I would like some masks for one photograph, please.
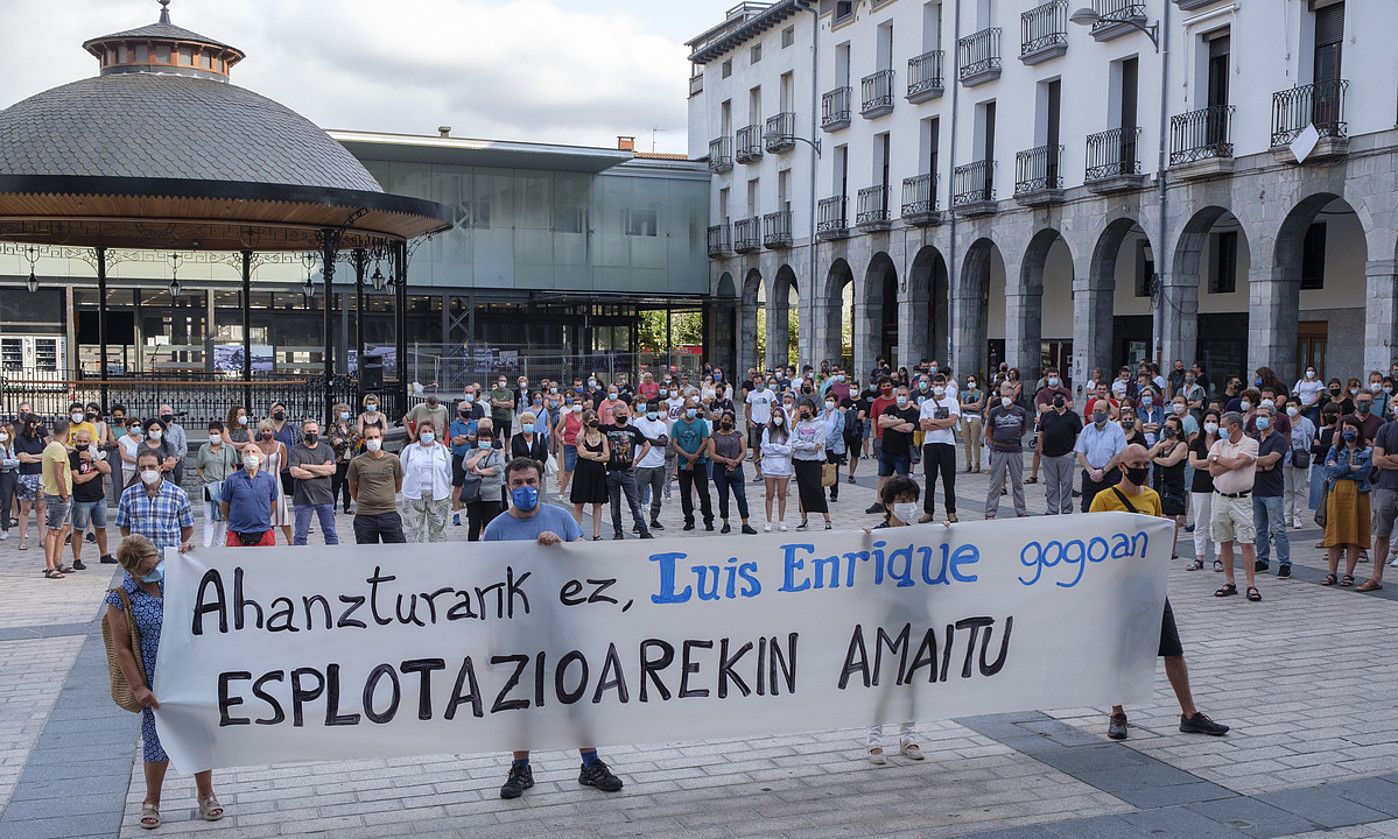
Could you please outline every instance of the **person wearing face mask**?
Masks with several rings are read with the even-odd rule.
[[[444,541],[449,508],[449,501],[451,494],[450,449],[436,437],[436,424],[431,420],[425,420],[418,424],[416,441],[403,449],[400,456],[404,473],[401,510],[405,536],[409,543],[427,543]],[[482,439],[489,440],[478,433],[478,446]]]
[[[46,543],[46,527],[45,523],[47,512],[42,484],[43,454],[48,442],[39,418],[28,412],[21,411],[21,431],[13,442],[16,458],[19,462],[17,469],[16,497],[19,510],[19,550],[24,551],[30,549],[26,538],[30,511],[34,510],[36,527],[41,545]]]
[[[137,455],[144,437],[144,431],[139,420],[131,417],[125,427],[126,432],[118,440],[118,454],[123,467],[123,471],[128,477],[122,486],[122,490],[135,480],[135,467]]]
[[[110,414],[110,421],[106,423],[106,436],[102,448],[108,455],[108,461],[111,471],[107,485],[108,508],[114,509],[119,501],[120,495],[125,486],[124,476],[125,464],[122,454],[121,440],[126,436],[127,426],[127,412],[122,404],[113,404]]]
[[[667,379],[663,384],[660,393],[665,409],[667,427],[672,429],[674,423],[683,417],[686,405],[686,397],[677,385]],[[672,499],[672,484],[676,481],[678,458],[673,447],[666,447],[666,470],[664,496],[666,503]],[[767,393],[772,394],[772,385],[768,382]]]
[[[958,397],[966,473],[980,472],[982,467],[982,419],[986,406],[986,395],[975,376],[969,376]]]
[[[278,462],[279,472],[269,469],[269,473],[278,474],[282,487],[284,496],[292,496],[294,489],[294,482],[289,470],[288,454],[298,443],[298,430],[295,423],[288,422],[288,415],[284,403],[277,402],[272,405],[268,416],[263,422],[271,422],[273,438],[282,445],[282,457]],[[284,529],[289,545],[291,540],[289,523]]]
[[[407,430],[410,442],[417,441],[421,426],[429,421],[435,430],[440,429],[442,435],[449,432],[449,419],[447,406],[441,403],[439,395],[434,392],[426,394],[423,402],[416,405],[403,416],[402,423]],[[509,390],[505,388],[506,400],[513,406],[513,399]]]
[[[776,396],[766,381],[759,378],[755,382],[753,390],[746,396],[746,422],[748,434],[748,446],[752,451],[757,480],[762,480],[763,474],[761,462],[762,455],[761,438],[770,421],[774,403],[778,404]]]
[[[1325,382],[1319,377],[1317,368],[1313,365],[1307,365],[1301,377],[1291,391],[1296,394],[1300,411],[1311,419],[1312,423],[1318,423],[1321,404],[1326,392]]]
[[[281,530],[287,545],[292,545],[294,538],[292,528],[293,522],[287,499],[288,494],[283,483],[280,479],[281,467],[287,464],[289,454],[284,444],[276,436],[276,429],[272,420],[263,420],[258,424],[255,442],[248,448],[258,451],[261,470],[269,476],[277,479],[277,489],[276,504],[272,517],[272,525]]]
[[[471,451],[466,455],[463,464],[465,476],[462,486],[452,493],[453,497],[465,505],[468,521],[467,539],[471,542],[478,541],[488,523],[503,511],[504,501],[503,485],[504,481],[503,471],[507,457],[505,451],[495,448],[493,419],[483,416],[478,423]]]
[[[875,429],[880,438],[876,443],[879,484],[880,489],[892,475],[906,476],[911,470],[911,451],[914,432],[918,427],[920,419],[920,411],[913,402],[907,388],[900,387],[895,390],[891,390],[887,402],[882,398],[875,400],[876,412]],[[882,512],[882,506],[876,502],[864,511],[868,514],[876,514]]]
[[[1219,544],[1226,584],[1215,592],[1215,597],[1228,597],[1238,593],[1234,575],[1233,550],[1235,541],[1241,546],[1242,562],[1247,584],[1247,600],[1256,602],[1262,599],[1255,585],[1256,561],[1255,547],[1256,527],[1251,498],[1256,474],[1259,446],[1257,439],[1245,435],[1243,416],[1235,412],[1228,412],[1221,417],[1224,434],[1211,448],[1207,460],[1214,487],[1210,524],[1214,540]]]
[[[895,385],[891,377],[886,375],[877,380],[875,388],[876,395],[872,401],[870,410],[872,442],[871,447],[872,455],[875,459],[879,459],[883,448],[883,436],[884,430],[879,421],[889,407],[896,406]]]
[[[246,449],[242,457],[242,469],[230,472],[220,486],[217,501],[221,516],[226,523],[226,533],[222,543],[228,547],[270,547],[276,545],[273,520],[281,493],[279,479],[263,468],[268,461],[256,447]]]
[[[642,401],[638,398],[635,409],[637,415],[632,425],[648,441],[650,448],[636,461],[635,478],[638,489],[638,497],[642,507],[649,507],[648,529],[652,531],[665,529],[658,519],[661,508],[666,470],[666,453],[669,449],[669,426],[656,404]],[[718,479],[717,473],[714,479],[717,485]]]
[[[1326,549],[1329,573],[1321,583],[1325,586],[1339,585],[1343,587],[1354,586],[1354,573],[1361,554],[1369,548],[1371,533],[1371,477],[1373,469],[1373,452],[1357,418],[1349,415],[1341,420],[1337,439],[1324,459],[1327,485],[1325,532],[1323,544]],[[1346,574],[1337,579],[1338,561],[1342,550],[1347,556]],[[1382,565],[1382,558],[1375,565]]]
[[[721,416],[717,427],[710,437],[707,454],[714,464],[713,479],[718,492],[719,516],[723,523],[720,532],[726,534],[732,532],[729,520],[729,496],[731,492],[736,503],[741,524],[741,534],[754,535],[758,532],[749,525],[749,509],[746,497],[745,480],[742,467],[746,448],[746,435],[738,430],[734,413],[730,411]]]
[[[366,394],[362,399],[363,410],[357,418],[357,431],[360,439],[367,439],[367,428],[372,427],[378,428],[382,435],[387,433],[388,429],[387,416],[379,409],[382,403],[380,397],[375,394]]]
[[[772,509],[775,500],[778,515],[777,521],[780,531],[786,531],[785,516],[789,482],[794,473],[791,461],[792,449],[786,411],[781,406],[774,406],[767,428],[763,432],[760,443],[763,448],[763,457],[767,464],[762,476],[765,486],[765,495],[764,499],[766,519],[764,533],[772,530]]]
[[[1164,658],[1164,669],[1181,709],[1179,728],[1180,732],[1219,736],[1226,734],[1231,728],[1216,722],[1198,710],[1193,701],[1187,666],[1172,609],[1167,597],[1163,607],[1158,656]],[[1164,515],[1160,496],[1145,484],[1149,474],[1150,454],[1143,446],[1131,445],[1122,454],[1122,475],[1117,484],[1096,496],[1088,512],[1126,512],[1160,517]],[[1128,721],[1123,706],[1114,705],[1109,718],[1108,738],[1121,740],[1128,738]],[[1243,438],[1240,418],[1237,424],[1237,436]]]
[[[331,489],[332,503],[342,503],[344,513],[349,515],[351,500],[346,479],[349,464],[360,445],[360,439],[350,421],[352,417],[349,406],[341,402],[332,408],[332,420],[327,429],[327,440],[335,456],[335,464],[336,470],[331,480]]]
[[[159,455],[161,461],[160,470],[164,473],[172,473],[178,461],[174,456],[166,439],[164,426],[158,418],[152,418],[145,422],[143,428],[144,432],[142,440],[137,447],[137,456],[146,451],[151,451]]]
[[[186,429],[180,424],[175,421],[174,410],[170,404],[162,404],[158,410],[158,416],[164,429],[164,436],[169,452],[176,462],[171,469],[173,480],[179,485],[183,486],[184,463],[189,453],[188,439]]]
[[[808,517],[812,512],[823,514],[826,530],[832,527],[822,484],[823,471],[827,458],[825,450],[825,440],[828,434],[828,428],[824,417],[817,415],[813,405],[800,402],[797,411],[797,419],[791,433],[793,468],[797,485],[801,522],[797,527],[798,531],[808,528]]]
[[[1022,481],[1023,451],[1022,438],[1027,429],[1028,419],[1026,412],[1014,401],[1014,389],[1009,382],[1001,384],[999,404],[991,408],[986,417],[985,438],[990,449],[990,476],[985,515],[986,521],[997,517],[1001,493],[1007,479],[1017,517],[1028,516]]]
[[[295,481],[294,494],[294,530],[293,545],[306,545],[312,515],[316,517],[326,545],[335,545],[339,543],[335,522],[335,498],[332,491],[332,477],[336,472],[335,454],[332,448],[321,440],[319,423],[313,420],[305,420],[301,427],[301,442],[290,451],[289,458],[290,473]]]
[[[124,537],[136,534],[146,537],[162,555],[167,548],[177,548],[182,552],[193,548],[194,521],[191,502],[184,490],[165,478],[159,457],[154,451],[147,450],[140,453],[137,460],[137,478],[122,494],[115,522]]]
[[[1035,390],[1034,403],[1035,412],[1032,418],[1035,434],[1033,441],[1033,451],[1030,476],[1024,483],[1031,484],[1037,483],[1043,450],[1039,439],[1040,431],[1038,419],[1053,410],[1055,397],[1061,396],[1069,412],[1073,407],[1072,392],[1064,383],[1057,369],[1048,367],[1039,387]]]
[[[1398,568],[1398,557],[1390,558],[1393,527],[1398,515],[1398,420],[1391,419],[1381,427],[1374,439],[1369,458],[1373,467],[1372,475],[1371,510],[1374,545],[1374,559],[1371,574],[1356,590],[1363,592],[1382,590],[1385,561]],[[1357,446],[1358,434],[1352,441],[1341,440],[1347,447],[1351,441]]]
[[[509,386],[508,379],[502,375],[497,378],[493,388],[488,395],[494,429],[500,435],[502,440],[509,440],[512,435],[516,405],[515,393]]]
[[[353,526],[356,544],[393,544],[406,542],[396,498],[403,486],[404,472],[399,456],[382,449],[383,430],[373,424],[367,428],[364,438],[364,452],[352,460],[346,476],[351,496],[355,503]]]
[[[633,531],[643,539],[653,538],[647,526],[635,473],[638,462],[650,454],[651,442],[630,422],[628,406],[624,404],[613,408],[611,424],[600,427],[607,439],[609,457],[606,463],[606,476],[613,529],[613,540],[620,541],[624,539],[622,502],[625,502],[633,521]]]
[[[1308,417],[1301,412],[1297,404],[1292,403],[1285,406],[1285,411],[1291,422],[1289,449],[1284,458],[1284,469],[1285,499],[1283,520],[1295,528],[1300,529],[1302,516],[1307,510],[1307,503],[1310,485],[1311,451],[1316,441],[1317,430]]]
[[[1164,413],[1155,392],[1148,388],[1141,388],[1138,392],[1137,416],[1140,421],[1140,430],[1145,435],[1147,448],[1153,447],[1159,438],[1162,424],[1164,420]]]
[[[229,410],[224,427],[223,435],[225,444],[234,450],[240,460],[243,452],[254,443],[255,430],[249,426],[249,419],[246,409],[240,405],[233,405]]]
[[[75,535],[72,541],[73,569],[86,570],[81,558],[81,551],[84,541],[82,534],[92,528],[93,540],[97,545],[102,562],[112,561],[107,549],[107,508],[103,486],[104,479],[110,472],[106,454],[98,448],[90,431],[84,429],[74,439],[73,449],[67,453],[68,469],[72,484],[72,531]]]
[[[469,384],[466,389],[466,397],[456,405],[456,414],[449,423],[447,442],[450,448],[452,459],[452,526],[461,526],[461,512],[465,506],[461,491],[467,477],[465,462],[477,448],[478,423],[481,417],[476,414],[479,410],[483,416],[483,407],[476,404],[472,388]]]
[[[238,470],[240,459],[238,452],[230,445],[224,442],[224,427],[221,422],[213,421],[208,424],[208,439],[196,452],[194,460],[197,475],[201,481],[204,510],[204,519],[202,539],[205,548],[225,542],[226,518],[221,511],[222,490],[224,481]]]
[[[584,507],[590,504],[592,508],[593,532],[593,541],[601,541],[602,508],[609,500],[605,463],[611,458],[606,436],[601,430],[599,418],[595,412],[589,410],[582,413],[583,430],[578,438],[578,463],[569,498],[573,505],[573,517],[580,529]]]
[[[141,719],[145,788],[138,824],[145,829],[154,829],[161,825],[159,809],[163,784],[169,762],[158,736],[153,712],[161,703],[152,691],[163,618],[163,593],[164,567],[163,550],[144,537],[137,535],[123,539],[116,549],[116,560],[125,572],[119,588],[110,590],[105,597],[105,624],[113,643],[116,660],[135,698],[143,707]],[[212,785],[212,771],[194,772],[197,805],[202,818],[208,822],[223,819],[225,811],[215,796]],[[134,622],[139,640],[140,663],[131,644],[132,635],[129,621]]]
[[[1327,488],[1324,472],[1324,461],[1332,445],[1338,442],[1337,435],[1341,414],[1337,406],[1327,404],[1322,408],[1320,425],[1311,448],[1311,458],[1310,488],[1306,506],[1315,512],[1317,524],[1322,520],[1322,512],[1325,507],[1325,495]],[[1323,537],[1314,547],[1324,550]]]
[[[583,428],[581,397],[572,391],[565,397],[562,412],[554,428],[554,437],[559,443],[561,450],[557,480],[557,500],[564,503],[568,500],[567,494],[568,487],[578,463],[578,452],[577,439]]]
[[[1083,426],[1078,414],[1070,410],[1068,400],[1061,394],[1056,394],[1049,409],[1038,417],[1039,427],[1037,450],[1044,468],[1046,499],[1046,515],[1067,515],[1072,513],[1073,468],[1075,460],[1074,448]]]
[[[670,432],[671,448],[677,460],[681,508],[685,523],[683,530],[692,530],[696,527],[693,505],[694,494],[698,495],[705,531],[714,531],[713,517],[708,478],[707,441],[710,433],[708,423],[700,414],[697,398],[691,396],[686,401],[683,416],[672,423]]]
[[[1187,570],[1201,570],[1207,558],[1212,560],[1215,571],[1222,572],[1222,563],[1219,557],[1217,546],[1212,540],[1210,527],[1214,486],[1209,469],[1208,454],[1213,445],[1219,438],[1219,411],[1210,410],[1204,413],[1202,430],[1190,440],[1188,462],[1192,470],[1190,489],[1191,510],[1195,524],[1193,536],[1195,558]]]
[[[920,405],[918,424],[924,435],[923,454],[925,485],[923,495],[923,512],[917,522],[924,523],[932,521],[935,515],[935,489],[939,475],[943,486],[946,521],[957,522],[955,489],[956,455],[956,441],[962,411],[957,398],[947,392],[946,376],[938,372],[932,380],[931,395]]]
[[[1351,417],[1358,422],[1366,440],[1372,440],[1384,422],[1382,416],[1374,411],[1375,402],[1374,394],[1367,390],[1360,390],[1356,395],[1352,397],[1354,405],[1353,413],[1341,417],[1341,424]]]
[[[0,423],[0,541],[8,540],[10,529],[15,523],[11,515],[12,507],[15,502],[18,483],[20,462],[15,447],[15,435],[14,426],[9,423]]]
[[[69,411],[69,429],[67,439],[63,441],[65,445],[71,448],[75,445],[76,436],[79,431],[88,431],[90,441],[98,439],[98,430],[94,421],[89,421],[86,416],[86,409],[84,403],[76,401],[70,404]]]
[[[1188,445],[1181,420],[1173,415],[1166,418],[1161,427],[1159,440],[1149,451],[1152,467],[1154,486],[1162,501],[1163,515],[1172,518],[1176,525],[1172,538],[1172,559],[1178,559],[1177,546],[1179,531],[1183,526],[1187,509],[1186,480]]]
[[[838,501],[839,480],[839,467],[844,464],[848,447],[846,443],[846,412],[842,409],[833,392],[828,391],[822,402],[823,409],[820,415],[826,426],[825,450],[827,462],[833,475],[833,483],[829,484],[829,501],[834,502]],[[822,484],[826,485],[823,477]]]
[[[1122,454],[1128,445],[1123,425],[1110,420],[1110,404],[1105,398],[1098,398],[1089,403],[1089,422],[1083,426],[1074,448],[1076,459],[1081,468],[1081,512],[1088,512],[1095,496],[1101,491],[1116,484],[1120,478],[1118,466]]]

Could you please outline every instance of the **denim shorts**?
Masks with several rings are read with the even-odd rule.
[[[900,454],[892,454],[880,450],[878,457],[878,469],[877,473],[879,477],[888,477],[895,474],[905,476],[909,473],[910,465],[910,454],[906,453]]]
[[[44,494],[44,499],[46,512],[45,525],[49,530],[56,530],[66,527],[69,523],[72,507],[72,498],[64,499],[58,496]]]
[[[575,471],[578,458],[577,449],[576,445],[565,445],[563,447],[563,470],[569,472]]]
[[[74,501],[72,508],[72,522],[75,529],[85,530],[90,522],[97,529],[105,529],[108,524],[108,513],[106,499],[88,502],[82,501]]]

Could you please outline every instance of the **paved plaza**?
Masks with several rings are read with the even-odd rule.
[[[850,729],[769,738],[606,746],[601,751],[627,787],[613,796],[577,785],[577,754],[546,752],[533,756],[537,786],[518,801],[498,799],[509,757],[497,754],[250,767],[215,773],[215,787],[229,815],[218,824],[198,821],[191,777],[171,774],[163,798],[161,835],[380,837],[406,835],[471,836],[828,836],[1145,837],[1398,836],[1398,649],[1389,636],[1398,622],[1398,580],[1375,596],[1319,586],[1324,562],[1313,530],[1292,531],[1296,572],[1291,580],[1261,577],[1262,603],[1212,597],[1221,575],[1184,569],[1192,550],[1184,540],[1170,572],[1170,587],[1199,708],[1235,729],[1223,739],[1178,733],[1178,707],[1160,669],[1152,704],[1130,708],[1131,738],[1122,744],[1105,739],[1106,708],[1048,708],[1016,714],[920,722],[921,764],[895,756],[878,768],[865,761],[862,732]],[[13,536],[0,550],[0,838],[146,836],[136,822],[143,792],[137,718],[110,703],[97,613],[114,567],[93,564],[61,581],[44,580],[40,549],[18,552]],[[837,528],[865,526],[874,483],[867,470],[856,487],[844,483],[833,513]],[[985,494],[985,475],[961,475],[958,484],[963,521],[979,520]],[[742,539],[741,535],[681,534],[678,494],[662,513],[666,537]],[[1042,485],[1027,487],[1031,512],[1043,512]],[[749,483],[755,515],[760,508],[760,486]],[[449,539],[463,542],[465,528],[450,528]],[[797,523],[794,487],[788,524]],[[349,517],[340,517],[340,533],[351,533]]]

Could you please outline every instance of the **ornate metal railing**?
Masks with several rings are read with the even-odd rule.
[[[709,226],[706,235],[707,254],[712,257],[728,255],[732,250],[732,243],[730,227],[727,223]]]
[[[733,252],[738,253],[750,253],[760,248],[760,219],[755,217],[739,219],[733,222]]]
[[[761,128],[756,123],[738,128],[736,132],[735,159],[737,163],[745,163],[761,158],[763,151]]]
[[[981,160],[955,167],[954,172],[953,193],[952,204],[956,206],[995,200],[994,181],[995,161]]]
[[[768,152],[778,152],[794,147],[795,125],[796,114],[792,112],[782,112],[766,118],[764,135],[765,147]]]
[[[1146,17],[1146,4],[1141,0],[1093,0],[1092,5],[1099,17],[1098,21],[1093,24],[1092,31],[1096,32],[1128,20],[1138,19]]]
[[[942,90],[944,86],[943,66],[945,53],[941,50],[933,50],[908,60],[908,71],[907,96],[914,97],[929,92]]]
[[[937,175],[933,173],[926,173],[909,177],[903,179],[901,215],[905,218],[925,215],[937,212]]]
[[[1140,174],[1140,162],[1138,151],[1140,127],[1113,129],[1088,136],[1086,140],[1086,161],[1085,180],[1094,181],[1126,175]]]
[[[851,90],[849,86],[842,86],[822,94],[822,113],[821,122],[822,128],[848,123],[850,119],[851,105]]]
[[[893,103],[893,71],[889,69],[883,69],[861,78],[861,99],[862,103],[861,112],[866,113],[873,111],[880,111],[891,107]]]
[[[726,136],[710,140],[709,147],[709,167],[711,171],[722,172],[730,170],[733,164],[732,147],[732,139]]]
[[[856,224],[860,225],[881,223],[889,221],[888,196],[888,189],[883,185],[877,185],[860,189],[857,195],[857,203]]]
[[[1021,13],[1021,57],[1048,47],[1067,44],[1068,4],[1067,0],[1053,0]]]
[[[1002,30],[997,27],[991,27],[961,38],[958,42],[959,72],[961,80],[989,70],[1001,68],[1001,58],[1000,43]]]
[[[1288,145],[1308,125],[1314,124],[1321,138],[1342,138],[1347,136],[1347,124],[1344,106],[1348,84],[1347,80],[1333,79],[1275,92],[1273,96],[1271,145],[1276,146]]]
[[[846,196],[840,195],[821,199],[818,203],[817,210],[817,234],[832,234],[845,230],[848,226],[846,215]]]
[[[1233,145],[1231,141],[1231,121],[1235,106],[1224,104],[1172,116],[1170,123],[1170,143],[1169,164],[1174,165],[1211,158],[1225,158],[1233,156]]]
[[[1016,156],[1016,173],[1015,196],[1047,190],[1061,190],[1063,186],[1060,164],[1063,145],[1045,145],[1018,152]]]
[[[778,248],[791,246],[792,240],[792,232],[791,228],[792,214],[790,210],[782,210],[765,214],[762,220],[762,235],[763,245],[769,248]]]

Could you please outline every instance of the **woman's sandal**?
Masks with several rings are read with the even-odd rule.
[[[1251,602],[1260,602],[1262,598],[1258,589],[1250,586],[1246,590],[1246,599]]]
[[[1204,566],[1204,561],[1201,559],[1196,559],[1186,566],[1186,570],[1192,571],[1197,570],[1201,570]]]
[[[1222,561],[1216,558],[1213,563],[1213,568],[1214,572],[1221,573],[1223,572],[1224,568]]]
[[[1238,592],[1236,585],[1232,583],[1227,583],[1217,590],[1214,594],[1215,597],[1226,597],[1236,595]]]
[[[882,765],[886,764],[886,757],[884,751],[881,747],[871,747],[868,751],[868,759],[871,764],[876,765]]]
[[[1342,587],[1352,587],[1356,581],[1352,575],[1346,574],[1341,577],[1339,584]]]
[[[48,579],[64,579],[65,575],[56,569],[46,569],[43,573],[44,577]]]
[[[909,742],[900,744],[900,753],[914,761],[920,761],[925,758],[919,747],[916,743]]]
[[[205,820],[211,822],[221,820],[224,816],[224,809],[218,801],[215,795],[197,799],[198,804],[201,815]]]
[[[1323,586],[1333,586],[1337,584],[1338,579],[1335,574],[1327,574],[1320,584]]]
[[[142,802],[141,813],[139,823],[143,829],[151,830],[157,828],[161,825],[161,821],[158,808],[149,804],[149,802]]]
[[[1361,592],[1368,592],[1380,590],[1384,587],[1382,585],[1372,579],[1368,579],[1356,587],[1356,591]]]

